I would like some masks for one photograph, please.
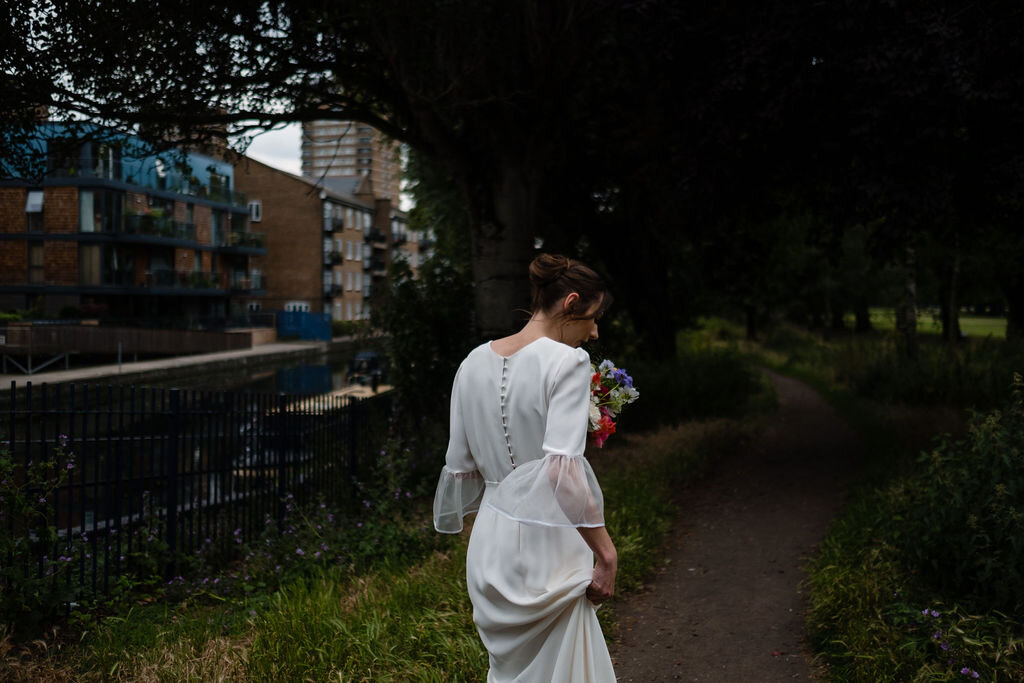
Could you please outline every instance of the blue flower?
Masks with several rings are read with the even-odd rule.
[[[615,369],[614,363],[610,360],[606,359],[606,360],[602,361],[598,367],[599,371],[603,373],[607,371]]]
[[[612,371],[612,376],[616,382],[626,387],[633,387],[633,381],[624,369],[616,369]]]

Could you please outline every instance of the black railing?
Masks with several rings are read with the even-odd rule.
[[[391,402],[387,394],[361,400],[345,396],[296,396],[108,386],[28,385],[19,392],[12,383],[0,420],[0,450],[8,452],[16,468],[47,459],[59,446],[74,459],[61,484],[49,497],[58,540],[53,548],[39,548],[39,557],[12,558],[44,571],[45,560],[67,554],[75,561],[73,580],[79,597],[105,595],[139,560],[157,541],[171,576],[182,558],[201,547],[225,549],[259,537],[269,519],[283,520],[285,498],[306,504],[321,496],[336,501],[351,499],[352,481],[383,441]],[[73,544],[80,552],[67,551]]]

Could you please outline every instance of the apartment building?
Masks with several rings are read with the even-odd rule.
[[[263,236],[250,230],[247,198],[235,191],[233,165],[212,156],[188,152],[183,166],[155,156],[129,156],[123,151],[140,142],[127,135],[84,144],[70,153],[49,153],[46,177],[38,184],[0,180],[0,310],[38,309],[47,314],[179,327],[223,326],[248,317],[249,312],[260,309],[266,283],[258,262],[267,253]]]
[[[400,145],[370,126],[352,121],[331,121],[324,120],[303,123],[301,149],[302,175],[315,181],[339,177],[371,177],[376,196],[389,199],[395,207],[399,206],[401,172]]]
[[[263,265],[270,278],[264,303],[275,310],[298,310],[330,314],[331,320],[360,320],[369,318],[372,294],[386,283],[388,268],[395,257],[407,258],[406,216],[394,207],[389,198],[375,196],[369,175],[336,178],[320,183],[313,179],[295,175],[244,156],[235,166],[235,182],[248,196],[251,210],[250,219],[266,237],[267,253]]]

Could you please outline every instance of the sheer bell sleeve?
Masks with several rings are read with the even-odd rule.
[[[477,468],[470,451],[464,423],[460,408],[460,395],[459,377],[462,370],[461,365],[453,384],[450,413],[450,437],[444,465],[439,479],[433,506],[434,527],[437,531],[443,533],[460,533],[463,528],[463,517],[478,510],[485,487],[485,483]]]
[[[488,504],[501,514],[523,523],[547,526],[570,527],[604,527],[603,497],[595,475],[584,455],[588,425],[591,370],[589,355],[579,348],[564,358],[556,372],[549,395],[543,446],[544,457],[521,464],[501,482]]]

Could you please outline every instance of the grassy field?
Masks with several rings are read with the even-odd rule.
[[[1006,317],[961,314],[960,319],[961,330],[970,338],[980,338],[991,337],[997,339],[1005,339],[1006,333]],[[895,316],[894,309],[888,308],[875,307],[870,309],[870,319],[875,330],[886,332],[894,330]],[[938,311],[920,310],[918,316],[918,330],[921,334],[934,335],[941,335],[941,322],[938,318]],[[852,328],[854,323],[852,314],[847,316],[846,324]]]

